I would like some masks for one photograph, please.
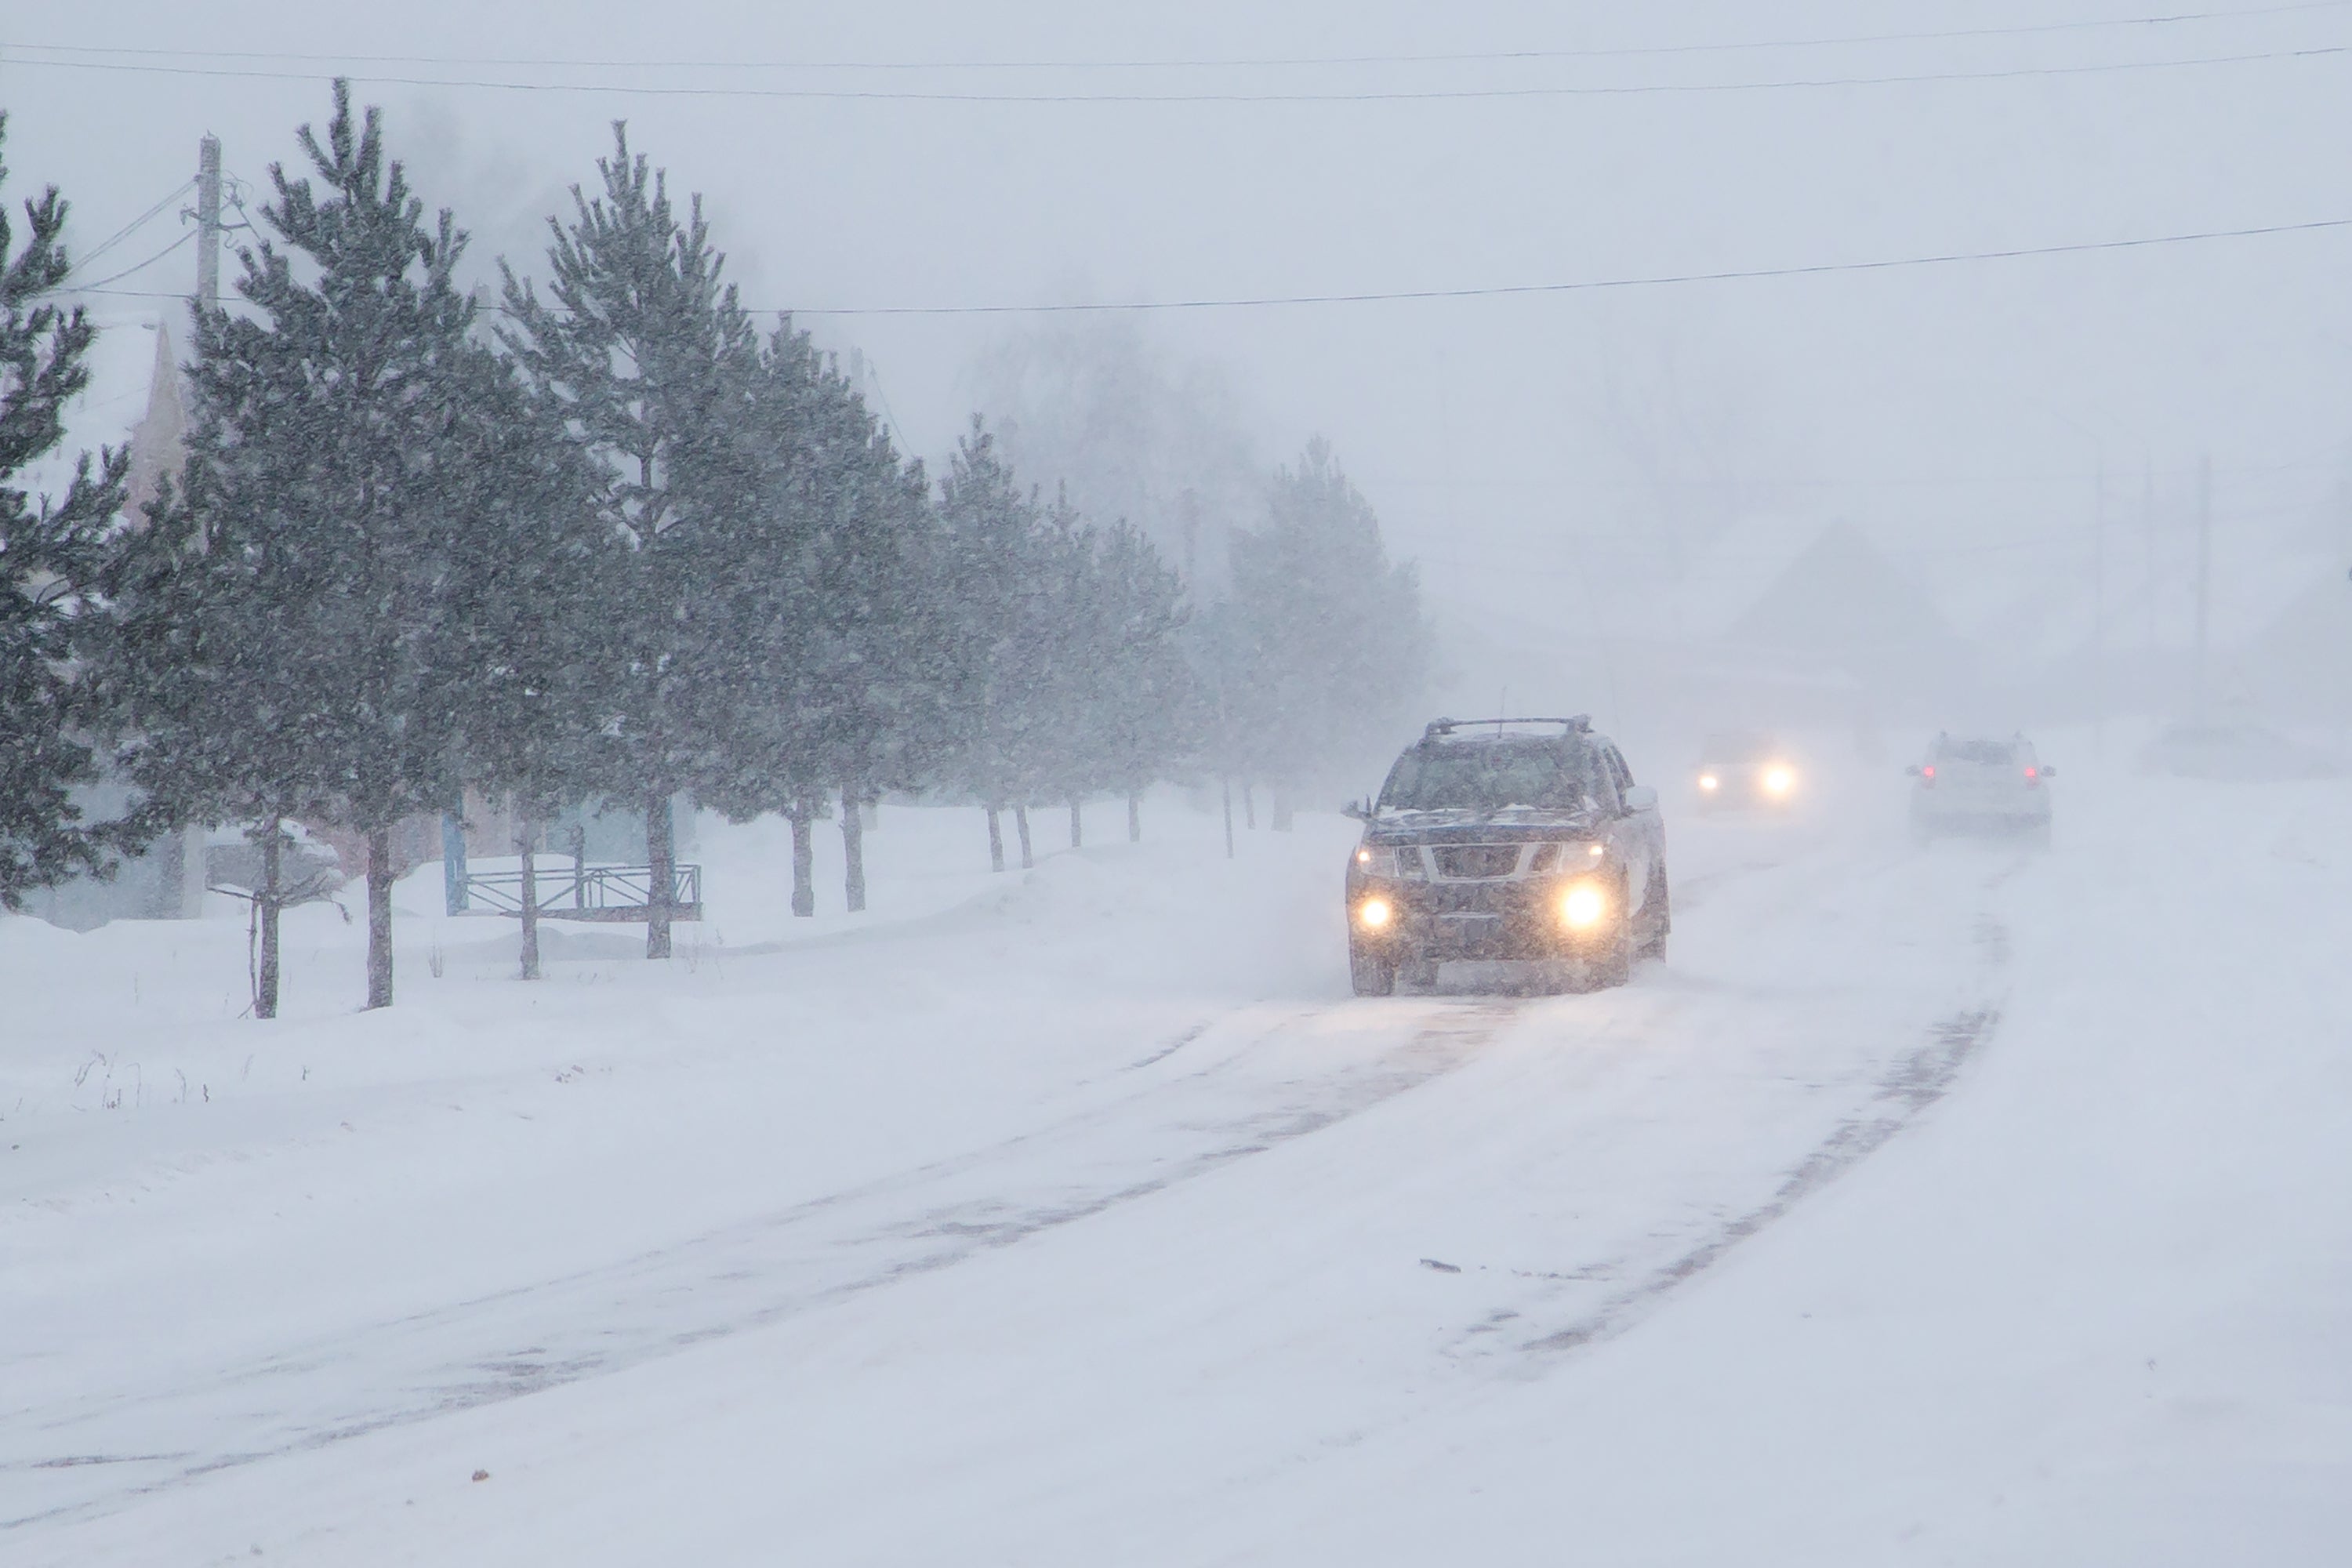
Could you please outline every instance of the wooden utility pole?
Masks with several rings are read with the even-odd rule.
[[[200,142],[199,168],[195,215],[198,229],[197,276],[196,293],[200,303],[209,308],[218,304],[222,203],[221,142],[217,138],[207,133]]]
[[[162,837],[155,846],[157,878],[153,913],[163,918],[187,919],[200,916],[205,884],[204,839],[200,829],[184,826]],[[195,216],[198,226],[195,300],[207,309],[217,306],[221,223],[221,147],[218,139],[207,133],[200,142]],[[272,881],[257,891],[262,923],[267,929],[265,944],[275,952],[278,888]],[[273,855],[264,858],[265,875],[278,865]],[[176,374],[176,368],[162,365],[159,374]]]

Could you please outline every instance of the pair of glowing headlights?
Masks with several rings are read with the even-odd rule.
[[[1595,880],[1585,879],[1570,883],[1557,895],[1556,908],[1560,923],[1571,931],[1588,931],[1600,924],[1609,912],[1610,900],[1606,889]],[[1357,923],[1367,931],[1386,931],[1394,921],[1397,913],[1388,899],[1376,895],[1362,900],[1355,909]]]
[[[1775,764],[1764,770],[1759,781],[1760,786],[1765,793],[1776,796],[1785,796],[1793,790],[1795,780],[1793,770],[1784,765]],[[1706,773],[1700,775],[1696,783],[1703,793],[1712,794],[1719,791],[1722,782],[1718,774]]]

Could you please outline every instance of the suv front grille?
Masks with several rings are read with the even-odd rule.
[[[1496,845],[1443,846],[1433,848],[1439,877],[1457,880],[1496,879],[1512,876],[1520,865],[1521,846],[1515,844]]]

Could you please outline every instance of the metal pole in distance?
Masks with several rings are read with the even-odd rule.
[[[2093,526],[2094,539],[2094,622],[2092,640],[2091,695],[2094,710],[2094,756],[2103,757],[2105,712],[2106,531],[2108,491],[2106,469],[2102,457],[2096,470]]]
[[[2198,495],[2194,643],[2194,700],[2200,716],[2207,706],[2209,691],[2208,665],[2211,564],[2211,466],[2210,454],[2200,458]]]

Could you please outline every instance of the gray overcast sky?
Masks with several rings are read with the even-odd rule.
[[[1722,270],[2051,244],[2351,216],[2352,54],[2283,54],[2352,45],[2352,5],[2265,6],[2194,23],[1913,41],[1517,60],[1085,70],[482,69],[500,80],[997,92],[1315,92],[1750,85],[1733,90],[1322,102],[1001,103],[664,96],[362,83],[431,201],[455,205],[482,247],[536,265],[539,220],[591,169],[616,116],[678,185],[702,191],[749,303],[812,306],[990,303],[1402,289]],[[1658,488],[1854,519],[1933,572],[2001,585],[2085,571],[2092,469],[2100,458],[2136,482],[2145,458],[2177,491],[2202,448],[2220,465],[2222,513],[2242,542],[2294,528],[2315,539],[2343,478],[2352,367],[2352,234],[2340,230],[2128,252],[1563,296],[1167,313],[1151,325],[1163,346],[1227,366],[1264,423],[1270,458],[1327,432],[1440,599],[1537,613],[1563,593],[1566,542],[1625,530],[1658,510]],[[619,60],[1129,60],[1601,49],[2047,25],[2207,8],[2140,0],[1980,4],[1415,5],[1331,0],[1277,6],[1211,0],[1147,11],[1088,5],[407,4],[341,8],[261,0],[85,0],[8,23],[5,44]],[[328,107],[324,82],[67,68],[0,51],[15,196],[52,179],[68,188],[84,245],[112,231],[192,168],[198,133],[218,132],[231,169],[255,182]],[[813,321],[826,342],[867,352],[911,447],[936,458],[964,414],[972,356],[1015,324],[1002,318],[905,317]],[[1755,83],[1982,72],[1981,79],[1767,89]],[[181,58],[177,64],[322,74],[331,64]],[[354,76],[452,76],[455,67],[352,62]],[[137,281],[184,288],[185,250]],[[128,263],[170,237],[161,225],[118,254]],[[2104,68],[2253,54],[2237,63]]]

